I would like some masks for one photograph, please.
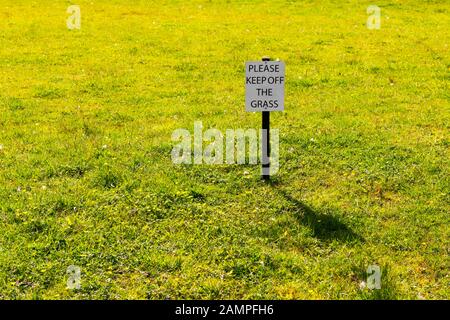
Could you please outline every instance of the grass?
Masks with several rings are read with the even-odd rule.
[[[376,1],[381,10],[381,30],[366,29],[368,1],[132,1],[48,1],[0,0],[0,299],[139,299],[222,298],[237,299],[449,299],[449,156],[450,4],[444,1]],[[193,129],[194,120],[202,120],[205,128],[260,128],[260,114],[244,112],[244,63],[267,55],[286,61],[286,112],[272,114],[272,126],[280,129],[280,171],[269,184],[259,181],[259,166],[221,165],[173,165],[170,159],[172,130],[179,128]],[[382,267],[381,290],[359,288],[371,263]],[[80,4],[82,19],[81,30],[68,30],[65,25],[69,4]],[[81,267],[81,289],[68,291],[66,270],[71,264]]]

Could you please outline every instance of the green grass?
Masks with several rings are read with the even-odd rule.
[[[178,299],[182,298],[323,299],[449,299],[449,243],[450,5],[447,1],[417,0],[393,1],[152,1],[48,1],[0,0],[0,299]],[[272,127],[280,129],[280,171],[270,184],[259,181],[259,166],[220,165],[175,166],[171,163],[172,131],[177,128],[193,129],[194,121],[201,120],[206,128],[260,128],[260,114],[244,112],[244,63],[266,55],[286,61],[286,112],[272,114]],[[382,290],[360,289],[370,264],[382,267]],[[65,23],[69,4],[81,5],[82,30],[67,30]],[[381,7],[381,30],[366,29],[366,8],[373,3]],[[71,264],[81,267],[81,290],[66,290],[67,269]]]

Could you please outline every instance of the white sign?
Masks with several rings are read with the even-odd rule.
[[[284,111],[284,96],[285,74],[285,64],[281,61],[248,61],[246,64],[246,112],[277,111]]]

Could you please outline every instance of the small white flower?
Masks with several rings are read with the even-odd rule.
[[[21,192],[21,188],[20,185],[17,189],[18,192]]]
[[[47,188],[44,184],[41,188],[42,190],[46,190]]]
[[[102,149],[106,149],[108,146],[106,144],[102,146]]]
[[[243,174],[245,175],[249,175],[249,172],[248,171],[244,171]]]

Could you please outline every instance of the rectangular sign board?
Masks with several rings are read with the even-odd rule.
[[[284,97],[285,75],[285,64],[281,61],[248,61],[246,64],[246,112],[276,111],[284,111]]]

